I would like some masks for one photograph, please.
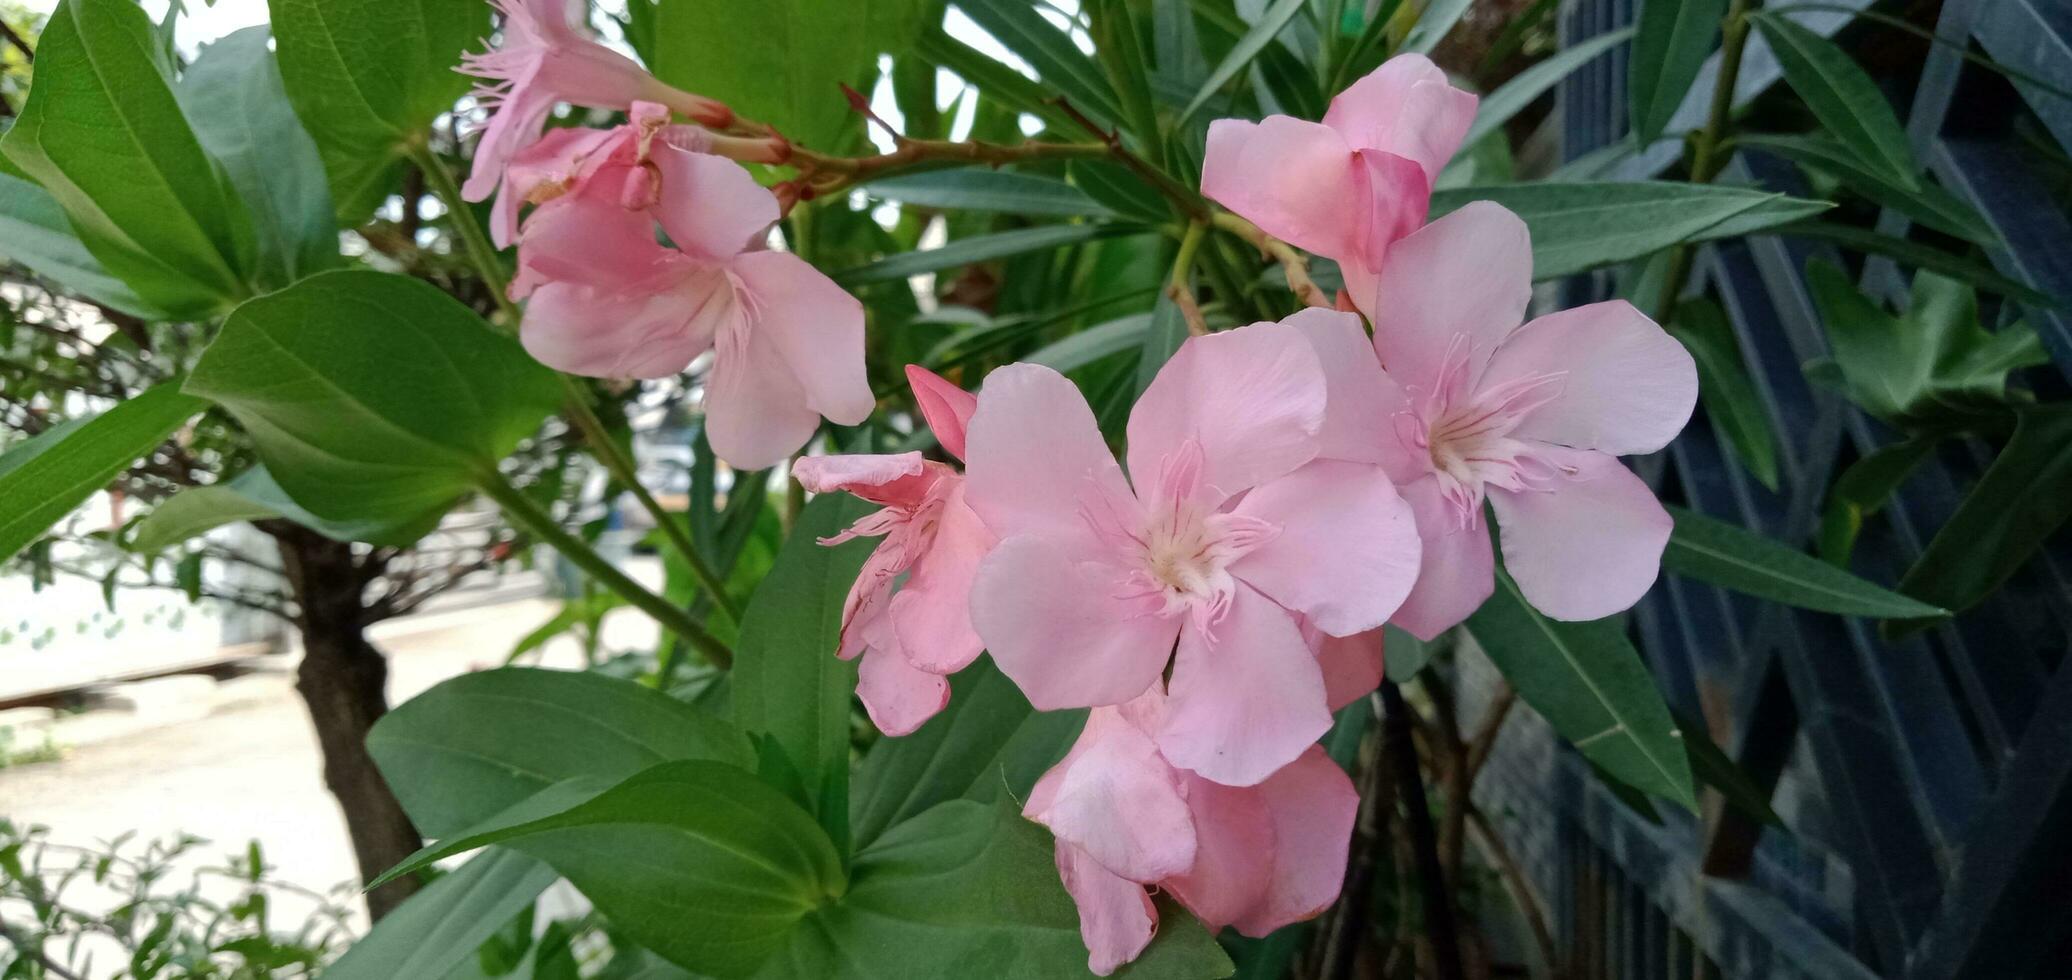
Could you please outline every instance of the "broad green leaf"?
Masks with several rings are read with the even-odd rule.
[[[1168,294],[1161,292],[1152,312],[1150,321],[1143,336],[1137,370],[1136,389],[1139,394],[1147,387],[1188,336],[1188,327],[1184,315],[1177,304]]]
[[[1645,181],[1593,183],[1530,183],[1463,188],[1434,193],[1430,211],[1435,218],[1474,200],[1491,200],[1517,213],[1530,228],[1534,253],[1534,279],[1545,280],[1644,256],[1676,244],[1749,233],[1804,218],[1829,208],[1829,204],[1730,186]]]
[[[60,287],[121,312],[147,319],[167,319],[167,315],[144,301],[124,283],[108,272],[73,232],[61,206],[48,192],[26,180],[0,173],[0,258],[15,262]]]
[[[1059,224],[1025,228],[953,240],[938,248],[897,254],[834,274],[834,280],[847,287],[900,279],[1041,250],[1045,250],[1141,231],[1138,226],[1111,224]]]
[[[1939,439],[1933,435],[1921,435],[1878,448],[1851,463],[1835,480],[1823,509],[1819,546],[1821,559],[1839,566],[1845,566],[1865,520],[1879,511],[1916,468],[1932,456]]]
[[[1105,126],[1119,122],[1124,116],[1098,65],[1077,47],[1070,35],[1040,13],[1040,6],[1021,0],[954,0],[956,6],[1002,45],[1033,67],[1043,84],[1069,100],[1074,107]]]
[[[1629,127],[1642,147],[1656,140],[1685,99],[1719,33],[1727,0],[1643,0],[1638,17],[1638,27],[1628,64]]]
[[[1429,0],[1424,4],[1422,14],[1406,37],[1398,51],[1428,54],[1446,37],[1471,6],[1471,0]]]
[[[1683,508],[1670,506],[1675,527],[1661,563],[1666,571],[1790,606],[1843,615],[1882,618],[1937,617],[1947,615],[1946,611],[1879,587],[1834,566],[1736,526]]]
[[[972,168],[961,168],[913,174],[874,181],[862,187],[869,195],[912,205],[951,210],[984,211],[1076,217],[1115,218],[1114,212],[1071,185],[1056,178],[1023,173]]]
[[[1970,609],[2013,575],[2072,514],[2072,404],[2059,403],[2021,408],[2013,436],[1900,582],[1900,590],[1923,601],[1955,611]]]
[[[922,26],[920,14],[931,5],[920,0],[780,0],[746,3],[735,0],[668,0],[655,10],[654,60],[650,67],[658,77],[677,87],[724,101],[740,115],[771,124],[795,142],[816,149],[840,153],[857,137],[862,123],[840,90],[844,84],[869,92],[880,53],[907,51]]]
[[[1835,177],[1873,203],[1892,208],[1929,227],[1981,245],[1994,246],[2000,242],[1998,234],[1974,208],[1940,186],[1925,182],[1911,191],[1896,184],[1858,159],[1850,150],[1831,138],[1815,135],[1740,134],[1733,138],[1737,147],[1773,153],[1803,167]]]
[[[60,202],[80,238],[103,267],[151,305],[176,316],[198,318],[219,312],[249,293],[247,275],[254,251],[253,232],[242,202],[192,130],[173,93],[170,66],[143,11],[128,0],[64,0],[52,13],[38,45],[36,81],[18,120],[0,143],[1,151]]]
[[[183,489],[156,505],[137,526],[129,545],[130,550],[140,554],[155,554],[203,535],[217,528],[242,521],[253,521],[280,516],[274,508],[248,498],[226,484]]]
[[[1700,782],[1718,791],[1727,803],[1755,820],[1773,827],[1782,827],[1782,822],[1769,803],[1769,794],[1730,756],[1709,737],[1704,726],[1696,719],[1677,714],[1677,719],[1689,752],[1693,773]]]
[[[221,484],[257,506],[266,507],[279,516],[337,541],[366,543],[388,547],[408,547],[436,528],[444,514],[436,510],[419,515],[373,515],[353,520],[334,521],[318,517],[297,504],[279,485],[262,464],[252,467],[226,484]]]
[[[1075,333],[1026,355],[1022,360],[1048,366],[1062,373],[1067,373],[1111,355],[1132,350],[1141,350],[1154,317],[1153,313],[1139,313],[1112,320]]]
[[[812,912],[788,946],[755,975],[761,980],[816,980],[827,977],[982,977],[991,980],[1023,980],[1082,975],[1088,960],[1074,903],[1058,879],[1050,834],[1019,816],[1010,800],[992,804],[956,800],[938,806],[890,831],[857,857],[847,895]],[[1114,975],[1122,978],[1189,980],[1229,976],[1235,968],[1200,924],[1169,901],[1161,901],[1157,934],[1141,957]]]
[[[836,658],[845,597],[876,541],[862,538],[830,549],[817,541],[834,535],[875,508],[844,493],[817,497],[800,514],[772,570],[761,583],[745,612],[732,675],[735,722],[745,732],[770,736],[795,766],[811,798],[818,802],[813,811],[843,851],[847,850],[850,706],[857,675],[855,663]]]
[[[1735,454],[1762,485],[1773,491],[1778,490],[1779,478],[1775,439],[1767,412],[1751,378],[1730,324],[1716,303],[1705,297],[1693,297],[1678,304],[1669,332],[1692,354],[1698,370],[1701,396],[1708,418],[1726,437]]]
[[[442,876],[383,918],[322,973],[332,980],[390,980],[407,977],[437,978],[477,955],[476,951],[560,877],[542,862],[518,852],[499,848],[474,857],[453,872]]]
[[[803,918],[843,891],[847,883],[839,856],[821,828],[789,798],[741,768],[710,761],[678,761],[654,766],[598,793],[583,779],[561,784],[454,837],[424,849],[385,875],[386,879],[489,844],[503,844],[541,860],[575,885],[618,931],[679,966],[716,977],[746,977],[785,944]]]
[[[197,364],[185,390],[223,405],[250,431],[269,472],[300,506],[323,519],[404,521],[442,512],[471,491],[479,474],[494,467],[560,403],[560,391],[550,372],[452,297],[422,280],[370,271],[348,270],[320,274],[239,306]]]
[[[1280,0],[1266,9],[1217,65],[1181,113],[1175,127],[1180,128],[1226,84],[1250,66],[1263,50],[1272,43],[1306,5],[1309,0]]]
[[[1521,696],[1584,755],[1620,782],[1695,809],[1693,778],[1682,737],[1638,652],[1626,638],[1617,618],[1585,622],[1552,622],[1530,606],[1508,575],[1498,570],[1495,592],[1467,622],[1468,631]]]
[[[470,89],[471,80],[455,71],[463,51],[473,49],[490,35],[490,4],[451,0],[267,0],[281,74],[289,100],[321,153],[339,223],[357,226],[388,195],[397,167],[411,145],[424,141],[431,122]]]
[[[1852,226],[1822,221],[1798,221],[1776,229],[1773,233],[1829,242],[1854,251],[1885,256],[1905,265],[1938,273],[2031,305],[2054,309],[2063,307],[2065,301],[2000,274],[1990,266],[1979,261],[1906,239]]]
[[[1596,36],[1563,48],[1557,53],[1529,67],[1480,100],[1473,123],[1463,141],[1463,146],[1472,146],[1490,133],[1495,131],[1563,79],[1617,45],[1635,36],[1633,28],[1625,28]]]
[[[1918,170],[1899,119],[1870,76],[1833,42],[1775,12],[1761,12],[1751,15],[1777,60],[1785,79],[1827,131],[1854,152],[1869,167],[1908,191],[1919,188]]]
[[[183,395],[176,385],[167,382],[89,419],[57,427],[10,448],[0,459],[0,563],[10,559],[97,492],[206,406],[198,399]]]
[[[584,775],[614,781],[667,761],[701,759],[747,766],[753,761],[746,739],[723,721],[637,682],[590,673],[520,668],[504,668],[464,674],[444,682],[390,711],[370,731],[366,746],[415,825],[429,837],[448,837],[560,782]]]
[[[265,27],[250,27],[208,44],[182,75],[174,94],[188,111],[198,139],[221,166],[251,215],[257,246],[256,282],[264,289],[278,288],[339,263],[339,238],[323,164],[315,143],[303,128],[288,101]]]

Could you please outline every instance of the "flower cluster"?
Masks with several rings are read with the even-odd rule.
[[[1170,894],[1211,927],[1258,935],[1317,914],[1338,896],[1358,801],[1348,777],[1316,745],[1337,711],[1381,683],[1384,623],[1428,639],[1464,620],[1493,592],[1496,562],[1484,506],[1500,525],[1504,564],[1528,602],[1555,619],[1598,619],[1631,606],[1655,580],[1671,523],[1649,489],[1616,459],[1661,449],[1686,423],[1697,395],[1693,360],[1655,324],[1624,303],[1600,303],[1525,321],[1533,271],[1526,225],[1500,206],[1474,203],[1427,224],[1430,189],[1471,124],[1477,102],[1420,55],[1393,59],[1334,99],[1321,124],[1280,116],[1210,126],[1201,190],[1266,233],[1339,263],[1348,289],[1343,303],[1187,340],[1132,407],[1118,461],[1076,385],[1049,367],[1021,363],[994,370],[974,394],[918,367],[907,370],[917,405],[951,463],[909,453],[802,457],[793,472],[809,492],[846,491],[881,508],[824,543],[880,538],[846,600],[838,657],[860,659],[858,695],[886,735],[909,734],[947,705],[950,676],[986,652],[1038,710],[1092,708],[1075,746],[1030,792],[1023,813],[1053,831],[1059,875],[1078,904],[1093,971],[1106,975],[1143,952],[1158,924],[1148,888]],[[542,361],[571,372],[618,377],[668,376],[714,350],[707,398],[711,446],[732,465],[761,468],[797,452],[825,418],[848,425],[870,415],[859,304],[797,257],[761,246],[780,206],[735,160],[784,160],[781,138],[731,135],[727,107],[668,87],[568,26],[557,0],[503,0],[505,46],[466,66],[497,83],[482,94],[496,105],[467,191],[479,201],[501,186],[496,235],[519,242],[524,344]],[[614,130],[539,130],[557,100],[622,109],[630,121]]]

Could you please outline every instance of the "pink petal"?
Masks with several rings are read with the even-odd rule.
[[[1000,537],[1039,532],[1090,553],[1099,546],[1081,514],[1080,500],[1090,497],[1122,502],[1134,499],[1103,439],[1091,411],[1076,386],[1055,371],[1039,365],[1017,364],[995,370],[985,379],[969,428],[966,487],[969,505]]]
[[[657,276],[689,267],[682,256],[656,242],[651,219],[645,213],[621,207],[612,196],[599,188],[568,194],[538,206],[524,223],[519,250],[519,270],[509,293],[515,299],[526,297],[535,286],[547,282],[569,282],[615,291],[642,289],[655,292]]]
[[[678,249],[709,262],[723,262],[757,244],[779,216],[778,201],[739,164],[726,158],[688,151],[659,141],[651,146],[651,157],[660,174],[660,198],[652,211]]]
[[[1423,556],[1418,580],[1391,621],[1422,640],[1429,640],[1469,617],[1494,590],[1494,559],[1486,527],[1461,528],[1454,510],[1440,497],[1435,477],[1429,475],[1398,487],[1413,511],[1422,541]]]
[[[1359,806],[1358,795],[1349,778],[1320,747],[1312,746],[1303,755],[1258,786],[1255,792],[1264,801],[1273,829],[1273,871],[1263,898],[1233,922],[1239,933],[1260,938],[1278,927],[1315,917],[1338,898],[1346,872],[1349,845]]]
[[[1345,637],[1337,637],[1319,633],[1317,658],[1324,677],[1329,708],[1335,712],[1375,691],[1385,676],[1384,630],[1376,629]]]
[[[1212,933],[1241,918],[1267,895],[1272,884],[1275,845],[1273,820],[1265,799],[1256,789],[1226,786],[1195,775],[1186,779],[1187,802],[1194,818],[1198,843],[1194,865],[1184,874],[1165,879],[1162,886],[1199,918]]]
[[[1412,160],[1391,153],[1374,150],[1361,150],[1356,154],[1355,171],[1360,180],[1354,201],[1364,200],[1363,223],[1359,231],[1358,252],[1342,261],[1341,266],[1358,270],[1363,277],[1385,266],[1386,253],[1393,243],[1413,233],[1423,226],[1428,213],[1432,178]]]
[[[1421,544],[1412,512],[1379,466],[1335,460],[1319,460],[1251,491],[1235,509],[1236,514],[1260,518],[1279,527],[1279,533],[1230,564],[1231,573],[1284,607],[1304,614],[1326,633],[1340,637],[1381,626],[1397,610],[1419,576]]]
[[[520,207],[542,185],[562,183],[572,178],[582,160],[613,139],[615,131],[569,127],[553,129],[514,156],[507,166],[491,217],[491,238],[499,248],[508,246],[515,236]]]
[[[1294,313],[1280,322],[1301,332],[1315,352],[1324,374],[1327,397],[1325,417],[1318,433],[1319,458],[1381,463],[1384,443],[1377,435],[1391,431],[1393,415],[1409,406],[1399,386],[1383,372],[1361,318],[1357,314],[1315,307]]]
[[[1216,120],[1209,126],[1201,182],[1202,193],[1257,225],[1267,233],[1304,250],[1337,259],[1355,257],[1362,241],[1361,212],[1348,206],[1350,192],[1361,178],[1354,166],[1353,149],[1336,130],[1316,123],[1276,114],[1258,123],[1233,119]]]
[[[1111,873],[1147,884],[1183,871],[1195,863],[1196,847],[1193,817],[1180,789],[1179,775],[1160,755],[1152,739],[1112,708],[1098,708],[1090,713],[1086,725],[1068,758],[1045,774],[1031,794],[1023,815],[1049,828],[1063,842],[1074,844]]]
[[[1278,323],[1257,324],[1187,340],[1162,368],[1132,409],[1127,428],[1129,470],[1141,497],[1148,497],[1168,461],[1179,458],[1185,442],[1199,443],[1204,505],[1212,506],[1230,496],[1290,472],[1315,456],[1327,398],[1324,374],[1313,349],[1298,330]]]
[[[995,543],[991,533],[966,504],[959,479],[942,505],[933,543],[914,564],[908,582],[892,603],[893,628],[909,660],[918,668],[945,675],[963,668],[976,658],[984,647],[970,621],[971,590],[979,564]]]
[[[706,428],[710,446],[718,457],[737,470],[762,470],[782,461],[802,447],[819,427],[820,415],[809,404],[808,396],[776,343],[759,330],[721,323],[716,326],[724,332],[705,389]],[[731,314],[713,311],[713,302],[699,307],[699,321],[722,320]]]
[[[806,407],[837,424],[854,425],[865,421],[876,406],[867,378],[864,354],[864,312],[860,302],[811,265],[791,253],[765,251],[739,255],[726,268],[745,288],[752,341],[770,344],[804,392]]]
[[[1033,534],[1004,539],[981,563],[972,588],[971,621],[997,664],[1039,711],[1118,703],[1140,695],[1159,677],[1171,653],[1179,621],[1143,613],[1139,607],[1116,597],[1121,583],[1101,566],[1075,560],[1049,539]]]
[[[1142,953],[1154,936],[1157,924],[1156,908],[1143,886],[1108,872],[1079,849],[1061,840],[1056,845],[1056,863],[1062,882],[1078,908],[1083,941],[1089,950],[1088,970],[1096,976],[1107,976]]]
[[[513,79],[512,87],[485,123],[477,143],[469,176],[463,186],[463,198],[470,201],[484,201],[494,192],[503,178],[507,164],[538,136],[557,100],[553,93],[533,83],[529,77]]]
[[[1549,314],[1525,324],[1499,347],[1481,384],[1486,387],[1521,378],[1558,372],[1566,375],[1557,397],[1527,416],[1512,436],[1596,451],[1615,456],[1653,453],[1668,444],[1683,428],[1694,409],[1698,388],[1694,361],[1684,347],[1626,301],[1607,301]]]
[[[707,339],[694,333],[686,323],[683,296],[677,292],[611,292],[576,283],[553,282],[536,289],[528,301],[521,323],[520,339],[527,352],[545,365],[567,373],[606,378],[658,378],[680,373],[708,344]]]
[[[901,736],[912,733],[947,704],[950,692],[946,677],[914,668],[899,649],[873,646],[863,656],[859,666],[857,692],[875,726],[887,736]]]
[[[1384,151],[1416,162],[1430,180],[1434,182],[1459,147],[1474,118],[1478,98],[1451,85],[1442,70],[1422,55],[1409,53],[1392,58],[1333,98],[1322,124],[1339,131],[1351,147]]]
[[[977,395],[956,386],[940,376],[918,365],[908,364],[905,371],[917,403],[929,427],[945,450],[959,460],[964,459],[967,429],[977,406]]]
[[[1494,203],[1473,202],[1437,220],[1391,246],[1372,295],[1355,297],[1374,322],[1375,344],[1385,371],[1407,388],[1428,390],[1437,381],[1441,365],[1456,337],[1465,337],[1469,347],[1469,378],[1476,377],[1498,344],[1520,324],[1531,294],[1531,249],[1526,225],[1515,215]]]
[[[910,508],[919,506],[928,491],[942,475],[932,472],[919,451],[887,455],[853,454],[801,457],[793,463],[792,474],[808,492],[819,493],[843,491],[877,504]]]
[[[1549,447],[1542,452],[1553,464],[1573,470],[1574,476],[1557,480],[1552,491],[1513,492],[1492,488],[1490,495],[1498,520],[1505,565],[1529,603],[1546,615],[1557,620],[1595,620],[1629,609],[1654,583],[1673,522],[1646,484],[1613,457],[1594,452]]]
[[[1314,743],[1332,724],[1320,667],[1290,613],[1247,586],[1238,584],[1225,616],[1213,625],[1209,639],[1191,625],[1182,631],[1169,686],[1168,714],[1157,738],[1160,749],[1173,764],[1225,785],[1246,786],[1258,783]]]
[[[897,638],[890,630],[889,616],[890,600],[897,576],[906,569],[906,558],[902,549],[892,542],[881,541],[864,562],[845,599],[837,651],[838,659],[853,659],[870,647],[890,648],[897,646]]]

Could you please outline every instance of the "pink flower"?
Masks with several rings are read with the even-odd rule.
[[[565,102],[610,109],[627,109],[636,101],[659,103],[707,125],[723,127],[732,123],[732,113],[724,104],[665,85],[629,59],[595,41],[574,22],[570,0],[490,0],[502,16],[502,44],[494,50],[464,54],[460,71],[485,80],[474,92],[477,103],[490,111],[462,194],[469,201],[485,200],[498,186],[507,165],[518,152],[536,140],[555,104]],[[497,245],[509,244],[507,234],[497,238]]]
[[[985,382],[969,432],[968,501],[1002,541],[980,566],[972,597],[972,621],[996,662],[1038,709],[1114,704],[1136,697],[1160,679],[1171,659],[1170,708],[1155,736],[1164,758],[1214,781],[1253,785],[1296,757],[1331,725],[1324,679],[1298,622],[1298,613],[1330,636],[1351,635],[1377,627],[1393,613],[1416,576],[1419,548],[1409,511],[1379,465],[1316,458],[1325,424],[1326,377],[1307,335],[1295,325],[1263,323],[1189,340],[1162,369],[1135,406],[1128,423],[1128,460],[1135,487],[1107,451],[1088,406],[1072,383],[1044,366],[1016,365],[997,370]],[[1359,330],[1353,315],[1319,310],[1311,313]]]
[[[1493,590],[1493,555],[1481,519],[1485,499],[1494,509],[1507,569],[1532,605],[1557,620],[1594,620],[1629,608],[1653,584],[1672,522],[1648,487],[1615,458],[1658,451],[1682,429],[1693,409],[1697,388],[1694,363],[1683,347],[1625,301],[1597,303],[1541,317],[1521,326],[1531,292],[1531,249],[1527,228],[1517,215],[1482,201],[1468,205],[1396,243],[1370,294],[1357,299],[1372,313],[1381,372],[1371,372],[1366,397],[1334,406],[1354,416],[1411,505],[1424,541],[1424,569],[1394,622],[1428,639],[1471,614]]]
[[[1420,54],[1396,56],[1334,98],[1321,124],[1276,114],[1258,123],[1233,119],[1216,120],[1209,129],[1202,176],[1202,192],[1277,238],[1340,263],[1356,299],[1381,263],[1390,243],[1417,229],[1424,221],[1432,184],[1459,146],[1475,116],[1477,97],[1451,86],[1442,71]]]
[[[529,298],[520,338],[533,357],[562,371],[600,377],[662,377],[683,371],[699,353],[716,351],[706,393],[708,439],[717,455],[738,469],[762,469],[784,459],[809,439],[823,416],[840,424],[859,424],[875,407],[864,368],[863,308],[856,300],[796,255],[753,248],[778,216],[775,198],[732,160],[700,152],[703,130],[664,124],[668,112],[657,105],[636,105],[635,121],[604,138],[574,137],[552,148],[566,155],[540,175],[519,167],[528,195],[546,199],[525,222],[512,296]],[[667,231],[674,248],[656,242],[655,224]]]
[[[983,649],[968,612],[972,579],[980,559],[993,545],[993,537],[965,503],[964,477],[954,469],[911,452],[891,455],[854,455],[801,458],[793,472],[804,488],[819,493],[842,490],[884,507],[820,544],[832,545],[861,536],[882,536],[882,540],[865,564],[845,603],[838,656],[847,659],[862,655],[857,691],[873,721],[886,735],[908,735],[944,707],[950,694],[946,676],[970,664]],[[922,368],[910,365],[906,370],[927,421],[947,450],[961,458],[966,425],[976,404],[975,397]],[[907,581],[894,595],[895,580],[904,573]]]
[[[1050,829],[1056,837],[1056,860],[1063,883],[1078,905],[1091,971],[1106,976],[1141,953],[1155,933],[1158,917],[1145,885],[1171,893],[1213,932],[1229,925],[1254,938],[1318,914],[1339,896],[1359,798],[1348,777],[1315,744],[1254,787],[1225,786],[1172,766],[1161,756],[1154,738],[1168,705],[1155,689],[1123,705],[1095,708],[1070,753],[1034,785],[1023,814]]]

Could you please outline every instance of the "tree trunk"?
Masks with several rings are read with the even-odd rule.
[[[324,781],[343,811],[363,883],[405,860],[422,845],[421,838],[382,777],[364,743],[370,728],[387,710],[385,657],[365,639],[366,615],[364,596],[368,581],[350,547],[297,526],[268,522],[266,529],[279,542],[283,565],[299,610],[298,623],[304,650],[296,684],[309,712],[323,758]],[[366,894],[369,916],[377,921],[419,888],[416,878],[405,877]]]

